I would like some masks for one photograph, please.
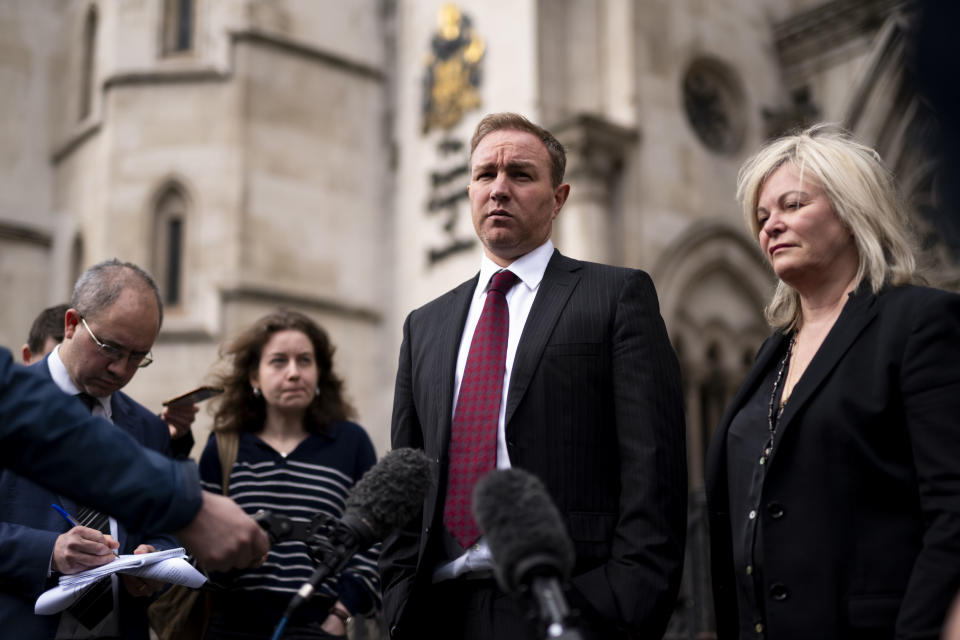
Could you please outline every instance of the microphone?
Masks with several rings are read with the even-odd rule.
[[[569,579],[575,560],[575,552],[562,518],[542,482],[535,476],[520,469],[512,468],[490,472],[479,481],[474,490],[473,513],[490,549],[494,565],[494,573],[501,590],[513,596],[531,594],[536,602],[540,620],[545,625],[547,637],[569,640],[581,640],[581,633],[568,627],[570,612],[561,584]]]
[[[333,524],[329,539],[322,547],[317,568],[309,581],[300,588],[287,607],[284,618],[288,618],[304,602],[310,599],[317,588],[330,574],[340,572],[355,554],[382,540],[409,520],[421,507],[430,484],[431,462],[422,451],[409,448],[399,448],[390,452],[364,474],[349,492],[343,516]]]

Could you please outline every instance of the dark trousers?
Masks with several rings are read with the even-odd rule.
[[[440,640],[539,640],[545,637],[543,630],[537,623],[534,603],[507,595],[500,590],[493,579],[464,579],[460,578],[431,585],[420,602],[416,624],[417,632],[411,637]],[[576,627],[584,640],[612,640],[628,637],[621,632],[598,625],[594,620],[577,620]]]

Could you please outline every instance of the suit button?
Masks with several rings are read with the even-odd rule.
[[[787,599],[788,595],[788,590],[783,584],[779,583],[775,583],[770,586],[769,593],[770,597],[774,600],[779,601],[783,601]]]
[[[781,518],[784,514],[784,508],[782,504],[778,502],[770,502],[767,506],[767,511],[771,518],[776,519]]]

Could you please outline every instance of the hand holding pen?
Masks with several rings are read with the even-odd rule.
[[[112,562],[116,556],[119,543],[109,535],[92,528],[82,526],[59,505],[52,505],[55,510],[71,525],[71,529],[57,538],[54,546],[53,555],[51,559],[51,569],[64,574],[71,574],[97,567]]]

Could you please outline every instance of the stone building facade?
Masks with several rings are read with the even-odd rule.
[[[936,122],[910,80],[909,53],[916,3],[903,0],[517,0],[206,0],[7,0],[0,4],[0,278],[0,344],[16,348],[38,309],[67,299],[78,272],[96,261],[115,256],[150,268],[163,289],[168,309],[152,366],[137,374],[129,391],[150,407],[206,380],[223,340],[278,304],[302,309],[330,330],[348,392],[381,454],[388,448],[393,380],[404,315],[476,272],[480,251],[472,231],[464,188],[470,131],[485,112],[515,110],[555,131],[568,149],[571,196],[556,225],[555,244],[568,255],[646,269],[656,282],[666,323],[683,368],[686,389],[691,499],[689,575],[671,634],[679,638],[710,637],[702,498],[704,450],[714,426],[768,332],[761,310],[772,289],[772,274],[744,229],[733,192],[740,163],[770,135],[819,120],[841,122],[879,150],[896,172],[935,258],[934,283],[957,288],[951,244],[938,235],[937,166],[927,151]],[[197,428],[200,443],[211,419],[202,413]]]

